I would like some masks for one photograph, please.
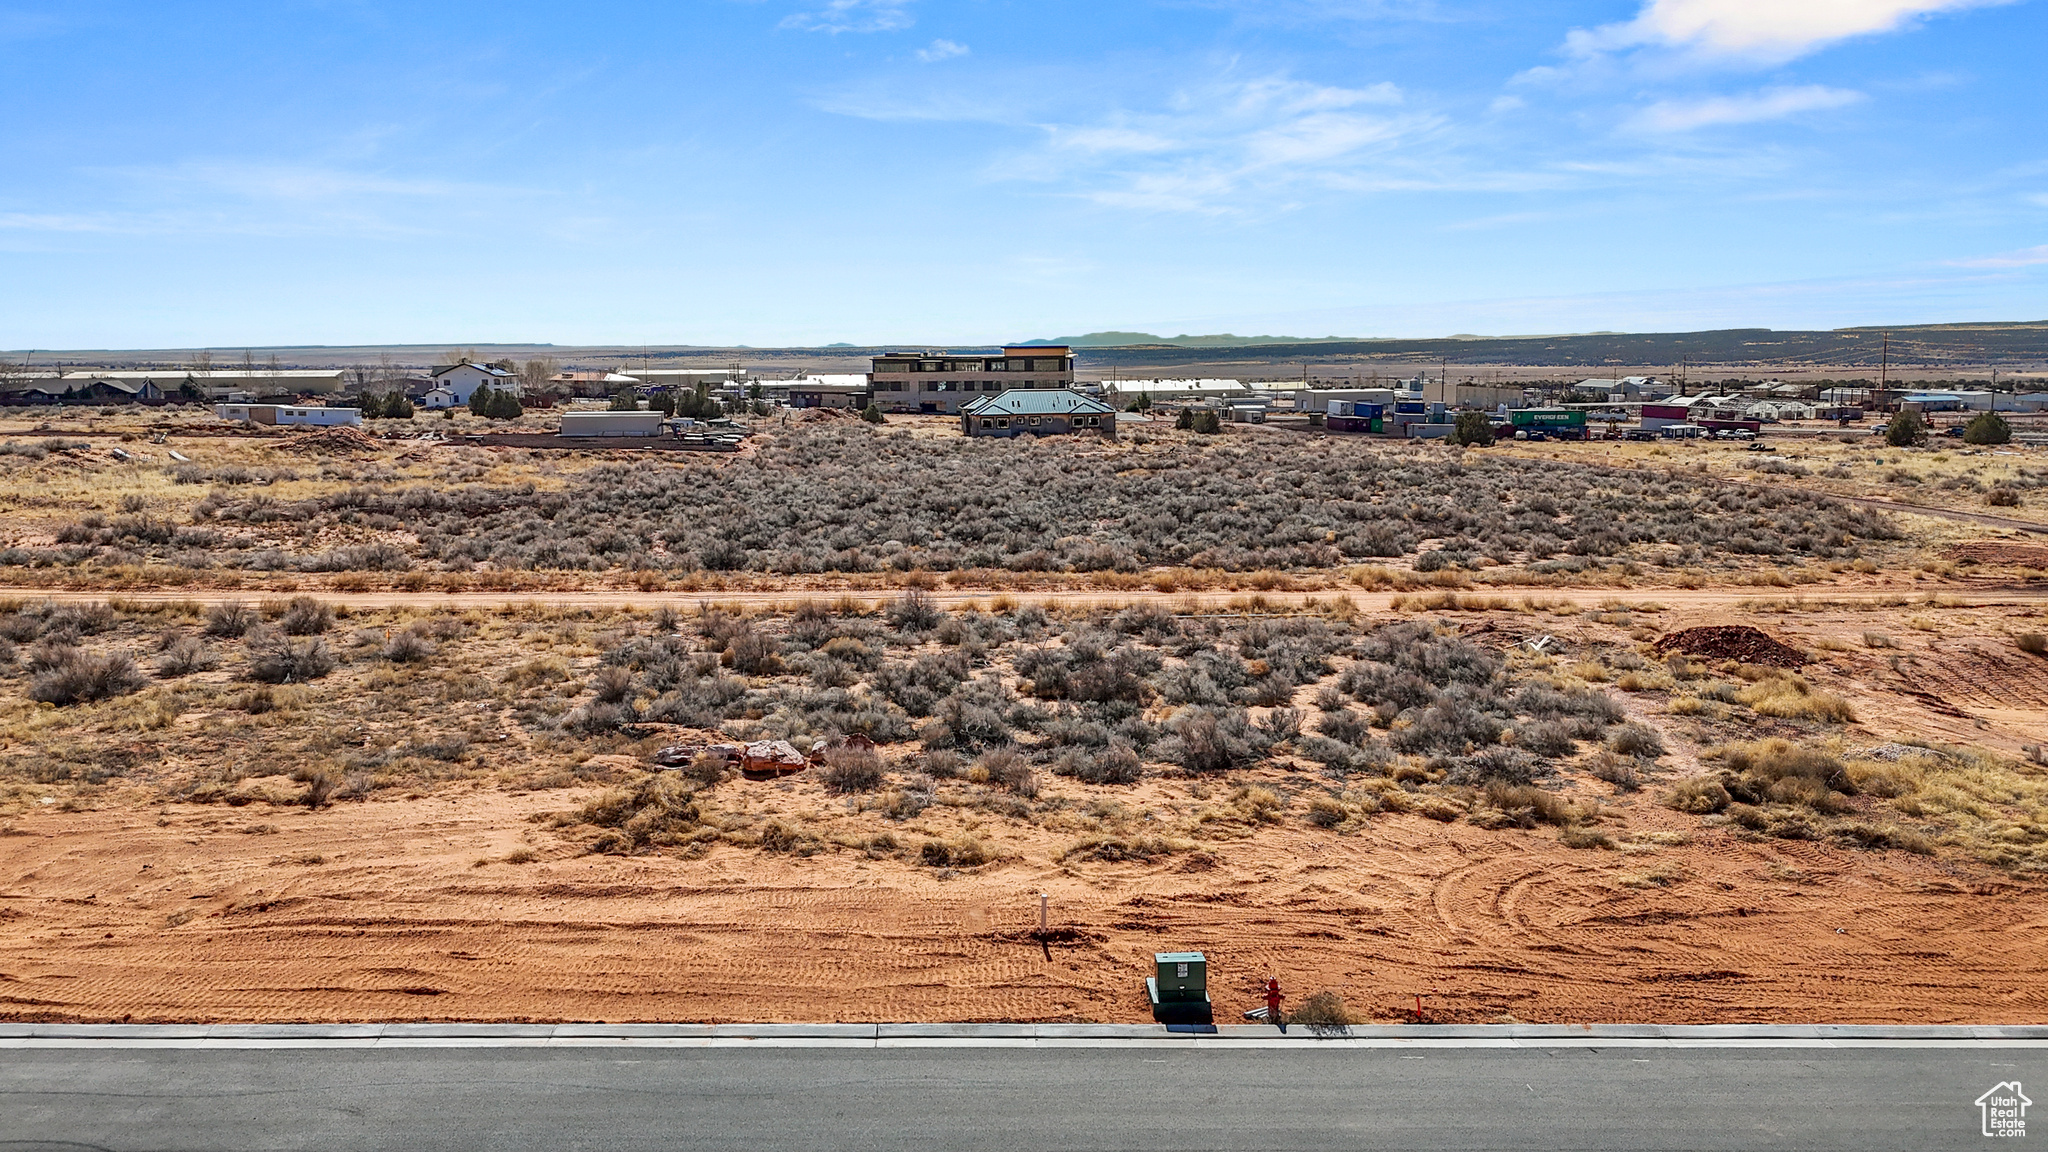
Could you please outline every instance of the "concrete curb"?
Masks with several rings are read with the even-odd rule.
[[[1221,1025],[1213,1035],[1170,1033],[1161,1025],[1097,1024],[588,1024],[418,1023],[156,1025],[0,1023],[0,1049],[121,1047],[236,1048],[587,1047],[591,1046],[888,1048],[948,1046],[1046,1048],[1081,1047],[1365,1048],[1728,1047],[1775,1048],[1938,1047],[2048,1048],[2048,1025],[1665,1025],[1643,1024],[1555,1025],[1373,1025],[1322,1033],[1297,1026],[1284,1035],[1268,1025]]]

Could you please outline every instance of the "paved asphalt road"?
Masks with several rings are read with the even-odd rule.
[[[449,1047],[412,1049],[185,1050],[91,1049],[0,1051],[0,1149],[742,1149],[752,1152],[816,1149],[1318,1149],[1939,1149],[1983,1146],[1974,1099],[2001,1080],[2048,1085],[2048,1055],[2036,1050],[1607,1048],[1375,1050],[919,1049],[543,1049]]]

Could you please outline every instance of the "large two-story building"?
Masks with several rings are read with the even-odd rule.
[[[964,404],[1008,391],[1070,389],[1074,382],[1074,358],[1068,346],[1006,346],[997,353],[968,353],[933,351],[914,353],[891,353],[874,357],[869,378],[873,402],[885,411],[958,414]]]

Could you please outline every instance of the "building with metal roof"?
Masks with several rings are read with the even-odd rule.
[[[1051,390],[1010,390],[997,395],[980,397],[961,406],[962,432],[970,436],[1004,436],[1061,434],[1078,431],[1098,431],[1114,437],[1116,412],[1110,405],[1068,389]]]

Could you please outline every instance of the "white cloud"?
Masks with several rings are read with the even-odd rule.
[[[1058,84],[1028,83],[997,77],[974,92],[856,88],[826,96],[820,105],[830,111],[877,120],[976,121],[1037,132],[1042,146],[1030,160],[1008,155],[984,174],[989,180],[1020,180],[1067,186],[1070,194],[1099,203],[1140,209],[1222,213],[1273,203],[1282,190],[1306,186],[1353,190],[1391,178],[1370,164],[1410,139],[1428,135],[1442,126],[1440,116],[1400,111],[1406,94],[1391,82],[1354,87],[1314,84],[1281,75],[1217,80],[1158,93],[1147,110],[1096,111],[1107,100]]]
[[[0,214],[0,230],[39,232],[106,232],[123,230],[119,224],[104,217],[47,213],[31,213],[9,212]]]
[[[1766,89],[1756,93],[1689,100],[1658,101],[1631,117],[1624,127],[1632,131],[1657,134],[1689,131],[1710,126],[1753,123],[1784,118],[1802,112],[1843,107],[1865,99],[1861,92],[1814,85]]]
[[[827,32],[835,35],[844,32],[860,33],[897,31],[911,27],[915,20],[908,10],[910,0],[828,0],[822,9],[792,13],[780,22],[780,27],[799,30]]]
[[[1894,31],[1933,14],[2010,2],[2006,0],[1647,0],[1634,20],[1569,33],[1566,50],[1582,58],[1613,50],[1650,46],[1690,49],[1708,54],[1771,61],[1789,60],[1847,38]]]
[[[1949,262],[1952,266],[1974,268],[2015,268],[2048,265],[2048,244],[1997,255]]]
[[[915,57],[924,63],[932,63],[955,57],[968,55],[971,51],[967,46],[944,38],[934,40],[927,48],[916,50]]]
[[[1046,128],[1051,137],[1051,144],[1058,149],[1094,154],[1117,153],[1154,153],[1172,150],[1177,146],[1174,140],[1158,134],[1118,126],[1068,127],[1053,125]]]

